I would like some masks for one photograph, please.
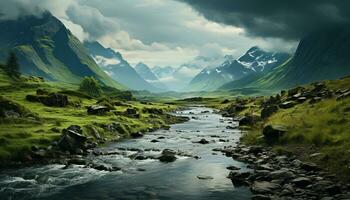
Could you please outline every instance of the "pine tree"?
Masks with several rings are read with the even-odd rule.
[[[10,52],[5,66],[4,67],[5,72],[10,76],[14,78],[18,78],[20,77],[19,66],[16,54],[14,52]]]

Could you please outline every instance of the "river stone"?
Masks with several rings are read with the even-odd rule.
[[[203,180],[208,180],[215,179],[211,176],[210,176],[198,175],[197,178]]]
[[[209,144],[209,140],[208,142],[207,140],[203,138],[204,139],[202,139],[199,141],[197,142],[200,144]]]
[[[174,150],[168,149],[164,149],[161,154],[161,155],[158,159],[162,162],[173,162],[177,159],[175,155],[176,155],[176,152]]]
[[[65,129],[62,130],[62,134],[60,140],[58,141],[58,145],[61,150],[65,151],[69,151],[70,153],[74,153],[78,150],[84,148],[84,145],[87,140],[87,137],[83,135],[82,136],[82,131],[80,126],[73,125]]]
[[[298,177],[300,178],[293,179],[291,182],[295,185],[300,188],[304,188],[312,183],[311,179],[306,177]]]
[[[134,138],[138,138],[143,137],[143,134],[140,132],[134,132],[136,133],[131,133],[131,136]]]
[[[260,181],[255,181],[252,186],[251,189],[253,193],[262,194],[268,194],[272,193],[276,190],[280,188],[280,185],[273,183],[265,181],[258,182]]]

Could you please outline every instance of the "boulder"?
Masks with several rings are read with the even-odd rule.
[[[177,159],[175,155],[176,155],[176,152],[174,150],[168,149],[164,149],[161,154],[161,155],[158,159],[162,162],[173,162]]]
[[[58,142],[58,146],[61,150],[65,151],[69,151],[71,153],[75,153],[81,149],[85,148],[85,144],[87,140],[87,137],[82,134],[82,131],[80,126],[73,125],[65,129],[62,130],[62,134]]]
[[[295,179],[294,179],[290,182],[292,183],[296,186],[300,188],[304,188],[312,183],[311,179],[310,179],[306,177],[300,177]]]
[[[318,171],[319,169],[319,168],[315,163],[307,162],[301,162],[300,164],[300,168],[301,168],[307,171]]]
[[[271,182],[263,181],[255,181],[251,187],[252,192],[258,194],[270,194],[275,192],[275,190],[279,189],[281,186],[277,184]]]
[[[249,184],[247,179],[248,179],[249,176],[251,176],[251,172],[245,172],[231,171],[228,176],[228,178],[230,178],[234,186],[238,186],[247,185]]]
[[[291,108],[294,107],[297,103],[293,101],[288,101],[284,102],[280,104],[279,105],[280,108],[285,109]]]
[[[266,125],[263,130],[263,134],[266,141],[273,142],[277,140],[287,132],[287,128],[285,126],[279,125]]]
[[[340,100],[347,98],[349,98],[350,96],[350,91],[346,92],[340,95],[335,99]]]
[[[202,139],[199,141],[197,142],[200,144],[209,144],[209,140],[208,142],[207,140],[203,138],[204,139]]]
[[[56,93],[52,93],[47,96],[39,97],[41,103],[42,103],[47,106],[58,107],[64,107],[68,105],[68,96],[66,95]]]
[[[87,108],[87,114],[92,115],[104,115],[111,110],[109,109],[111,108],[109,108],[105,106],[97,105],[92,105],[88,107]]]
[[[239,120],[239,125],[242,126],[248,126],[253,125],[260,120],[260,117],[255,115],[247,115],[243,117]]]
[[[128,108],[125,112],[125,114],[130,115],[136,115],[137,113],[136,109],[132,108]]]
[[[269,117],[273,114],[278,111],[278,106],[274,105],[272,105],[264,107],[261,111],[261,118],[264,119],[265,119]]]

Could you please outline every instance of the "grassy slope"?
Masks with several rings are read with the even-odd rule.
[[[145,131],[156,128],[157,129],[166,126],[171,123],[175,123],[179,119],[173,118],[169,118],[164,115],[152,115],[142,112],[142,108],[149,108],[153,107],[162,109],[168,111],[175,109],[177,106],[157,103],[149,104],[142,104],[136,101],[124,102],[126,106],[114,106],[116,112],[123,112],[128,108],[136,108],[141,114],[141,118],[134,118],[123,115],[116,115],[111,113],[105,116],[101,116],[87,115],[85,106],[94,105],[98,99],[88,99],[72,95],[69,95],[69,101],[81,104],[80,108],[71,105],[64,108],[48,107],[40,103],[33,103],[25,100],[25,96],[29,94],[34,94],[38,88],[47,90],[51,92],[56,92],[69,89],[74,91],[78,86],[52,82],[46,83],[10,83],[10,85],[3,84],[9,81],[6,75],[0,72],[0,95],[17,103],[23,106],[39,116],[39,120],[29,119],[0,119],[0,161],[13,160],[17,160],[22,159],[24,155],[31,147],[35,145],[39,147],[48,147],[52,142],[60,137],[60,133],[56,133],[51,130],[53,128],[58,128],[61,130],[71,125],[80,125],[88,130],[88,126],[92,126],[96,128],[105,139],[110,140],[118,139],[120,137],[127,137],[131,132]],[[116,135],[101,128],[99,125],[112,123],[113,122],[119,122],[125,127],[125,133]]]
[[[302,160],[314,162],[336,174],[341,178],[350,178],[350,98],[339,100],[332,98],[313,104],[306,102],[299,104],[292,108],[286,109],[281,109],[263,122],[259,122],[252,127],[248,127],[247,133],[243,136],[242,141],[247,144],[252,145],[260,144],[265,145],[262,135],[262,127],[268,124],[273,124],[284,125],[288,128],[288,132],[285,136],[281,138],[277,144],[273,145],[274,149],[277,153],[297,155]],[[262,97],[253,99],[247,97],[248,101],[245,105],[249,108],[237,114],[243,116],[248,113],[251,114],[260,115],[261,110],[260,105],[266,97]],[[328,88],[334,90],[342,90],[349,89],[350,83],[350,77],[334,81],[326,81]],[[228,103],[223,104],[221,100],[213,100],[207,105],[221,109],[225,109],[232,104],[237,104],[239,100],[235,99]],[[309,156],[315,153],[322,153],[318,156]]]

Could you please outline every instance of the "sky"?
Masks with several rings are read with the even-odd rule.
[[[300,38],[317,27],[321,27],[336,22],[348,22],[350,13],[349,8],[350,1],[334,0],[297,0],[291,1],[271,0],[147,0],[0,0],[0,19],[14,19],[22,15],[31,14],[38,14],[47,10],[57,17],[82,41],[87,40],[92,41],[97,40],[106,47],[110,47],[122,53],[125,59],[134,65],[141,61],[151,66],[178,66],[192,60],[197,56],[215,57],[216,56],[231,55],[238,57],[251,47],[256,45],[268,50],[294,52]]]

